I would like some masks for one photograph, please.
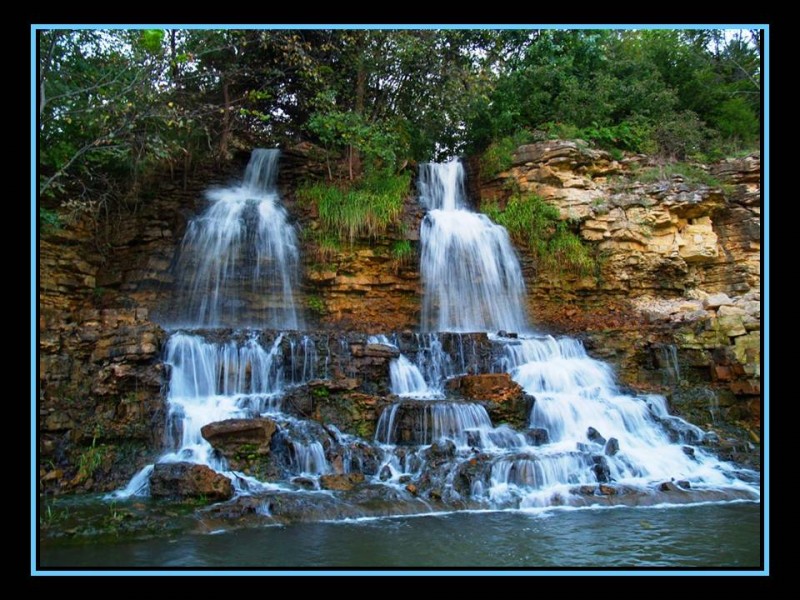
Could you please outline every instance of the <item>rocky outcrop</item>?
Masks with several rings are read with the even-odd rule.
[[[480,401],[485,407],[494,425],[505,423],[515,428],[522,429],[526,427],[534,399],[523,391],[522,387],[511,379],[510,375],[506,373],[493,373],[489,374],[466,375],[449,380],[447,384],[448,390],[466,399]]]
[[[757,153],[742,159],[727,160],[711,166],[693,165],[685,170],[689,175],[670,175],[670,167],[641,156],[629,156],[619,160],[580,141],[553,140],[522,146],[513,154],[512,168],[490,179],[481,179],[476,161],[471,162],[473,196],[505,203],[513,190],[536,194],[552,204],[597,257],[597,272],[585,276],[539,270],[523,248],[521,254],[529,295],[529,313],[538,327],[581,337],[593,356],[616,363],[622,382],[637,389],[666,393],[674,410],[701,425],[716,428],[738,427],[721,433],[756,445],[760,423],[760,158]],[[665,360],[665,348],[672,348],[675,359]]]
[[[233,488],[230,479],[204,465],[182,462],[177,463],[164,463],[156,464],[150,477],[150,493],[153,498],[178,500],[193,499],[205,499],[209,501],[217,501],[230,499],[233,495]]]
[[[230,419],[223,421],[211,423],[201,428],[201,434],[228,462],[231,469],[255,475],[262,475],[268,473],[268,465],[265,465],[266,457],[270,452],[270,445],[277,426],[273,419],[263,418],[252,419]]]

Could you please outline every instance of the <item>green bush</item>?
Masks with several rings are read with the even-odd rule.
[[[323,233],[334,234],[341,239],[347,238],[351,244],[358,237],[367,237],[374,238],[383,234],[389,226],[398,222],[402,209],[404,199],[409,189],[410,177],[408,173],[393,175],[379,171],[353,183],[347,182],[326,183],[318,182],[301,186],[297,192],[299,198],[304,201],[314,203],[317,207]]]
[[[582,275],[590,274],[595,268],[596,264],[591,251],[575,233],[569,229],[568,223],[559,219],[559,213],[556,208],[548,204],[540,196],[515,194],[509,200],[505,208],[501,209],[497,203],[488,203],[483,206],[484,213],[497,223],[505,227],[514,241],[528,248],[540,269],[556,271],[567,271]]]
[[[512,135],[507,136],[491,143],[482,156],[482,176],[487,179],[494,178],[500,173],[510,168],[513,163],[513,155],[519,146],[529,142],[533,139],[533,134],[527,130],[522,130]]]

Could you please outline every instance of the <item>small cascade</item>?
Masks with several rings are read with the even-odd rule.
[[[390,392],[401,397],[423,399],[437,399],[443,397],[441,389],[442,378],[439,373],[434,373],[433,381],[434,385],[430,386],[418,365],[412,362],[405,355],[401,355],[390,362]],[[377,335],[368,337],[368,344],[379,344],[397,348],[397,341],[391,341],[386,335]],[[425,356],[422,351],[418,358]],[[441,354],[441,344],[439,344],[439,353]]]
[[[422,318],[423,329],[433,331],[519,331],[525,329],[526,325],[523,308],[525,287],[518,259],[505,228],[495,224],[485,215],[472,212],[467,208],[464,184],[464,170],[460,161],[454,160],[446,163],[430,163],[421,165],[418,186],[421,202],[428,210],[421,227],[420,237],[422,246],[421,270],[424,287]]]
[[[176,265],[176,296],[172,305],[179,308],[165,319],[179,327],[235,327],[250,326],[298,330],[302,323],[294,301],[294,292],[299,278],[299,250],[296,234],[280,201],[276,186],[279,151],[272,149],[255,149],[252,154],[242,182],[228,187],[207,190],[206,196],[210,203],[207,209],[189,222]]]
[[[390,377],[391,385],[390,389],[392,393],[402,397],[420,398],[433,397],[436,395],[428,386],[423,376],[418,367],[409,360],[403,354],[397,358],[392,360],[390,367]]]
[[[673,344],[665,344],[656,348],[657,354],[657,362],[663,374],[663,384],[671,386],[675,386],[679,384],[681,380],[680,368],[678,361],[677,347]]]
[[[299,442],[293,442],[292,446],[294,454],[293,458],[294,468],[299,475],[307,475],[314,476],[328,473],[330,470],[322,444],[318,440],[307,444]]]

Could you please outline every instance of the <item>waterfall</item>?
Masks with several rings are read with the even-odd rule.
[[[422,222],[420,235],[422,246],[421,270],[424,287],[422,318],[423,328],[433,331],[520,331],[526,328],[523,305],[525,287],[518,259],[505,228],[495,224],[485,215],[470,211],[466,206],[463,165],[457,159],[446,163],[430,163],[421,165],[418,186],[421,203],[429,210]]]
[[[222,188],[212,188],[205,193],[210,203],[205,212],[189,221],[176,265],[176,298],[172,304],[177,308],[169,319],[179,326],[206,327],[235,327],[250,326],[283,329],[298,329],[302,324],[295,305],[294,294],[299,275],[299,249],[295,230],[288,222],[287,213],[281,205],[276,185],[279,151],[274,149],[255,149],[241,183]]]

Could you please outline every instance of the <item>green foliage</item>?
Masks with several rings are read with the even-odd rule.
[[[408,260],[414,254],[414,250],[409,240],[400,240],[395,242],[392,246],[391,252],[394,259],[401,261]]]
[[[705,170],[695,165],[677,162],[679,163],[670,163],[663,165],[643,168],[632,171],[631,178],[636,181],[643,183],[649,183],[669,181],[674,177],[680,177],[686,184],[699,184],[711,187],[721,187],[723,184],[715,177]]]
[[[312,393],[315,397],[320,398],[326,398],[330,396],[330,392],[328,388],[319,386],[321,387],[315,387],[312,389]]]
[[[483,206],[484,213],[497,223],[504,226],[515,241],[527,247],[540,267],[549,270],[567,271],[583,275],[590,273],[595,269],[595,262],[590,250],[575,233],[570,230],[567,222],[559,220],[559,211],[536,195],[522,195],[516,194],[509,199],[505,209],[501,209],[497,203],[488,203]]]
[[[96,445],[96,438],[93,438],[91,446],[80,454],[78,460],[78,468],[77,477],[78,481],[84,481],[92,477],[98,468],[103,464],[108,452],[108,448],[104,444]]]
[[[716,30],[592,31],[552,30],[536,32],[531,43],[498,77],[488,94],[474,100],[468,122],[470,149],[479,152],[522,129],[544,129],[560,138],[584,138],[608,149],[661,153],[665,156],[680,158],[727,147],[733,139],[740,145],[757,144],[760,103],[760,61],[757,32],[731,34]]]
[[[298,198],[303,201],[315,204],[318,211],[323,233],[336,235],[340,239],[346,239],[351,243],[358,237],[369,237],[374,238],[384,233],[390,225],[396,224],[401,213],[404,199],[408,192],[410,183],[410,174],[389,175],[385,172],[377,172],[353,183],[348,182],[330,183],[314,183],[301,186],[297,192]]]
[[[491,143],[481,157],[482,176],[486,178],[494,178],[500,173],[510,168],[513,163],[513,155],[519,146],[529,142],[533,139],[532,133],[526,130],[521,130],[511,135],[503,137]]]
[[[62,220],[59,214],[52,210],[39,206],[39,225],[41,230],[46,232],[55,231],[61,229],[63,226]]]
[[[324,300],[318,296],[313,295],[307,297],[306,304],[309,310],[310,310],[319,316],[323,316],[327,313],[327,309]]]

